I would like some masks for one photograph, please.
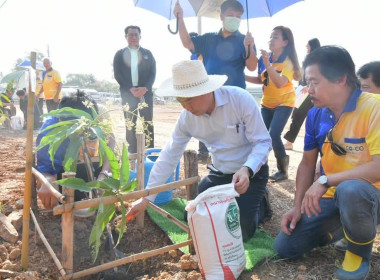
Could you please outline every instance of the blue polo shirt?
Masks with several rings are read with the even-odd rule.
[[[246,52],[244,46],[244,40],[245,36],[238,31],[234,32],[231,36],[223,39],[221,29],[218,33],[207,33],[203,35],[191,37],[193,43],[195,48],[195,52],[200,54],[203,56],[203,60],[207,73],[211,75],[215,74],[220,75],[227,75],[228,79],[224,85],[228,85],[237,86],[245,89],[246,87],[244,70],[246,61],[245,58]],[[256,51],[255,47],[254,45],[255,53]]]
[[[305,127],[304,150],[309,151],[317,148],[321,153],[323,144],[325,143],[326,135],[329,129],[335,125],[337,121],[333,112],[329,109],[325,107],[321,108],[314,107],[308,112]],[[355,90],[349,99],[341,115],[347,112],[351,112],[355,110],[359,98],[362,92],[361,90]]]
[[[64,158],[65,156],[66,150],[69,144],[69,140],[67,138],[59,147],[54,156],[54,168],[51,162],[49,152],[49,145],[48,145],[41,149],[37,151],[37,170],[42,173],[48,173],[53,175],[64,172],[63,165]],[[46,120],[41,127],[38,135],[36,141],[36,147],[40,144],[41,139],[48,134],[50,130],[42,131],[49,126],[58,123],[59,119],[53,117]]]

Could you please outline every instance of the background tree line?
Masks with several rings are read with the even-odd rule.
[[[70,87],[68,86],[83,88],[93,89],[102,92],[119,93],[119,86],[116,82],[112,82],[105,80],[97,80],[93,74],[79,74],[69,73],[66,77],[62,77],[64,87]],[[24,70],[25,68],[19,66],[24,60],[29,60],[29,56],[26,54],[24,58],[18,58],[15,62],[12,72],[17,71]],[[37,61],[42,61],[45,56],[41,53],[37,52]]]

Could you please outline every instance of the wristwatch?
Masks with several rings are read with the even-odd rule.
[[[249,178],[253,178],[254,177],[254,173],[252,169],[248,166],[243,166],[246,167],[248,170],[249,174]]]
[[[318,183],[322,185],[327,188],[331,187],[330,186],[328,183],[328,179],[326,175],[323,175],[318,178]]]

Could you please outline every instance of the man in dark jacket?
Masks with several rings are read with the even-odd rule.
[[[148,50],[140,47],[141,31],[138,26],[129,26],[125,28],[125,37],[128,43],[128,47],[118,50],[114,57],[113,65],[115,78],[119,84],[127,130],[126,133],[126,139],[129,145],[128,150],[131,153],[137,153],[136,128],[137,112],[138,110],[140,115],[146,123],[147,131],[144,132],[148,135],[146,138],[150,148],[154,146],[153,113],[153,96],[152,87],[155,80],[156,72],[156,63],[152,53]],[[145,103],[149,106],[145,107],[139,103]],[[133,126],[131,127],[132,122]]]

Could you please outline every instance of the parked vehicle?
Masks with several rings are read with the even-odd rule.
[[[160,97],[154,97],[154,104],[157,105],[165,105],[165,99]]]
[[[101,94],[97,91],[93,89],[80,89],[83,91],[87,94],[91,95],[93,99],[97,102],[102,102]]]
[[[108,92],[98,92],[100,93],[102,102],[110,102],[112,104],[121,104],[121,99],[120,94]]]
[[[62,97],[64,97],[70,95],[72,93],[76,93],[78,89],[78,87],[62,87],[61,91]]]

